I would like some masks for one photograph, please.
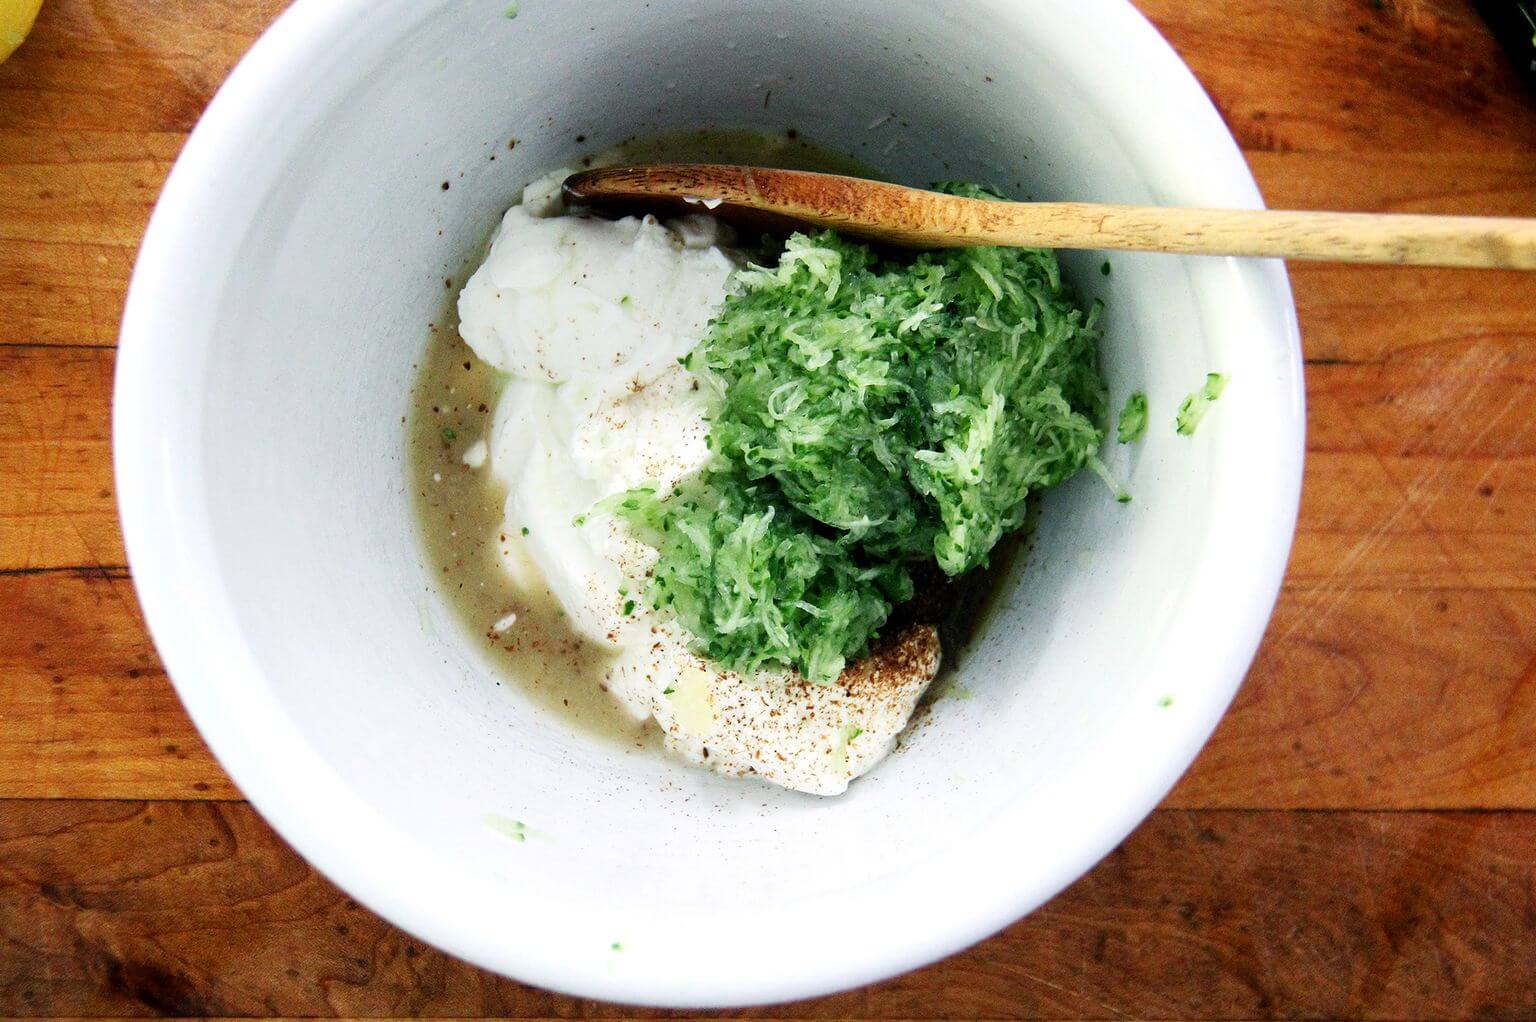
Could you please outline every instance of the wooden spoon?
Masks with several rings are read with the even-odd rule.
[[[1066,202],[999,202],[971,199],[864,179],[799,171],[709,164],[682,164],[600,168],[573,175],[564,182],[565,194],[574,202],[598,205],[687,208],[760,224],[829,228],[864,239],[906,247],[1006,246],[1147,251],[1183,254],[1268,257],[1346,262],[1536,270],[1536,218],[1509,218],[1129,206]]]

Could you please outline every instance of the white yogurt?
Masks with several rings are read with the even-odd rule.
[[[638,719],[655,716],[672,751],[728,775],[754,774],[798,790],[834,795],[888,752],[937,666],[937,642],[909,676],[850,671],[848,684],[819,687],[777,676],[746,679],[723,671],[687,650],[687,637],[675,625],[656,622],[644,608],[645,577],[657,554],[609,516],[590,513],[598,500],[648,482],[666,490],[703,469],[710,456],[706,443],[710,396],[678,361],[697,344],[724,300],[736,260],[722,244],[730,235],[711,217],[696,214],[663,224],[650,216],[610,221],[561,214],[554,174],[527,189],[523,203],[506,213],[488,256],[459,296],[460,333],[480,358],[511,376],[497,408],[489,446],[489,470],[507,489],[504,568],[523,585],[532,570],[561,603],[576,631],[618,653],[609,691]]]

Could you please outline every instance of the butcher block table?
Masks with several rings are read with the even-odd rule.
[[[1306,483],[1295,552],[1268,636],[1242,691],[1208,747],[1162,808],[1090,874],[1028,919],[952,959],[867,990],[750,1013],[801,1018],[1536,1018],[1536,274],[1294,266],[1306,357],[1310,423]],[[126,565],[110,467],[110,394],[120,316],[135,251],[162,180],[216,86],[283,5],[282,0],[48,0],[31,39],[0,70],[0,1015],[12,1017],[195,1016],[624,1016],[650,1013],[566,998],[486,974],[421,944],[348,899],[289,849],[244,802],[189,724],[146,635]],[[1536,216],[1536,109],[1468,4],[1457,0],[1143,0],[1142,6],[1194,68],[1240,141],[1271,206]]]

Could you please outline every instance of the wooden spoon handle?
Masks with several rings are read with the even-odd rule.
[[[567,193],[577,200],[593,202],[670,199],[749,210],[890,243],[918,247],[1001,246],[1148,251],[1204,255],[1276,257],[1301,260],[1518,269],[1536,269],[1536,219],[1127,206],[1080,203],[1023,203],[976,200],[863,179],[797,171],[717,165],[657,165],[598,169],[575,175],[566,182]]]
[[[1236,210],[1050,203],[1037,205],[1015,225],[1016,237],[1031,236],[1039,247],[1119,249],[1207,255],[1276,257],[1295,260],[1481,268],[1536,269],[1536,219],[1270,210]],[[997,241],[992,244],[1027,244],[1021,241]]]

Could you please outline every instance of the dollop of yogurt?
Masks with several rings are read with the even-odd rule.
[[[938,666],[937,637],[904,638],[905,674],[877,658],[833,686],[809,686],[780,677],[740,678],[695,655],[677,625],[656,620],[643,608],[647,573],[657,554],[609,515],[592,513],[599,500],[649,482],[664,490],[701,471],[709,459],[707,418],[713,397],[680,360],[697,345],[726,298],[730,277],[741,260],[730,249],[730,230],[702,213],[663,223],[649,215],[611,221],[565,213],[550,186],[554,175],[535,183],[504,217],[485,260],[459,295],[460,334],[479,357],[510,376],[497,406],[488,447],[489,469],[508,491],[504,523],[504,567],[521,586],[543,582],[584,638],[615,650],[608,690],[637,719],[656,718],[671,751],[725,774],[756,774],[788,788],[835,795],[888,752]]]
[[[521,204],[508,210],[488,257],[463,290],[459,304],[462,335],[482,359],[517,378],[555,383],[627,373],[650,374],[688,349],[720,306],[734,263],[718,245],[718,223],[703,215],[664,225],[652,216],[607,220],[583,216],[535,217]]]

